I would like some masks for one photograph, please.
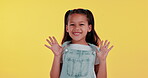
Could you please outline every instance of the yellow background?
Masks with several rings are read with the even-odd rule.
[[[51,68],[53,58],[53,54],[51,50],[45,47],[44,44],[48,44],[45,40],[50,36],[55,36],[59,43],[61,42],[63,36],[64,22],[64,15],[67,10],[77,8],[83,8],[91,10],[93,12],[95,20],[95,28],[99,36],[103,40],[109,40],[114,47],[110,52],[107,58],[107,64],[108,78],[148,78],[148,38],[147,34],[148,34],[148,0],[0,0],[0,78],[49,78],[49,72]]]

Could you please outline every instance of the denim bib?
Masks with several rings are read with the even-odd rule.
[[[95,45],[89,43],[88,42],[89,46],[93,49],[89,51],[90,50],[79,50],[73,49],[69,47],[67,47],[68,45],[71,41],[67,41],[61,46],[65,47],[63,51],[63,54],[62,58],[63,62],[62,70],[60,76],[60,78],[96,78],[96,76],[94,70],[94,66],[96,55],[96,49]]]

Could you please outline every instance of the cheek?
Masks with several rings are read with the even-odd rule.
[[[87,33],[88,29],[87,27],[83,27],[82,29],[85,33],[86,31]]]
[[[71,33],[73,29],[73,27],[68,27],[69,33]]]
[[[72,31],[73,29],[73,27],[69,27],[69,30]]]

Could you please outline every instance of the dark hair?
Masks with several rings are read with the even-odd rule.
[[[83,14],[87,16],[88,24],[91,25],[92,25],[92,30],[91,31],[87,33],[86,38],[86,42],[93,44],[97,46],[99,46],[100,40],[100,39],[97,34],[94,28],[94,19],[93,15],[91,11],[87,9],[83,9],[79,8],[77,9],[69,10],[65,13],[64,24],[64,34],[61,44],[62,44],[66,41],[71,41],[72,39],[69,35],[67,31],[66,33],[66,25],[68,25],[68,19],[69,15],[76,13],[77,14]]]

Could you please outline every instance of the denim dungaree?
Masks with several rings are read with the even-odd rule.
[[[60,78],[96,78],[95,72],[94,71],[94,67],[96,55],[96,49],[95,45],[88,43],[92,49],[93,50],[88,51],[90,50],[80,50],[72,49],[69,47],[66,46],[72,41],[67,41],[65,42],[64,42],[62,46],[65,47],[63,51],[63,55],[62,57],[63,63],[62,70],[60,76]]]

